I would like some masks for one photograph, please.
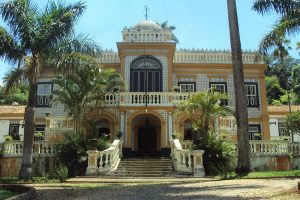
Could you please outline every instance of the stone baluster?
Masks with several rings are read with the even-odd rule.
[[[107,167],[109,163],[109,153],[106,152],[104,153],[105,157],[105,164],[104,162],[105,166],[106,167]]]
[[[193,153],[193,173],[194,177],[204,177],[205,175],[205,173],[203,163],[203,157],[204,151],[202,150],[194,150]]]
[[[99,171],[101,171],[104,165],[103,156],[103,154],[104,153],[100,152],[100,156],[99,167]]]
[[[96,150],[89,150],[88,152],[87,150],[88,158],[88,166],[86,170],[86,175],[89,176],[96,176],[97,174],[98,168],[97,163],[99,152]],[[102,166],[101,161],[100,159],[100,167]],[[100,158],[101,159],[102,155]]]
[[[191,157],[192,157],[191,153],[189,153],[187,154],[188,158],[187,167],[190,168],[192,167]]]
[[[120,139],[119,146],[119,156],[120,158],[123,157],[122,148],[122,143],[123,143]]]

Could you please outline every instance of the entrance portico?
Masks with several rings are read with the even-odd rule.
[[[146,113],[143,109],[139,111],[135,112],[127,119],[127,134],[125,144],[126,144],[125,155],[140,156],[159,156],[164,149],[166,145],[166,123],[163,116],[159,113],[152,110],[146,110]],[[131,151],[127,155],[126,153],[127,151]]]

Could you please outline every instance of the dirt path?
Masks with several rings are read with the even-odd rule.
[[[295,199],[300,199],[300,194],[290,193],[296,186],[299,179],[249,179],[247,180],[235,180],[213,181],[208,181],[193,183],[186,182],[156,183],[75,183],[40,185],[35,185],[37,192],[37,199],[47,199],[52,200],[56,199],[71,200],[91,199],[115,200],[119,199],[126,200],[130,200],[134,199],[139,200],[144,200],[148,199],[155,200],[161,200],[168,199],[172,200],[177,199],[219,199],[223,200],[242,199],[286,199],[290,200]]]

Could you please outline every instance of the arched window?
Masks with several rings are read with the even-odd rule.
[[[162,65],[160,61],[155,58],[151,56],[142,56],[132,61],[130,69],[131,73],[130,74],[130,91],[133,92],[161,92],[162,90]]]

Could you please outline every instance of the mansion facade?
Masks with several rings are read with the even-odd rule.
[[[104,102],[100,106],[88,108],[82,116],[85,120],[92,121],[99,135],[104,133],[109,134],[112,140],[121,132],[123,143],[123,153],[130,155],[168,155],[170,150],[170,141],[174,136],[180,140],[189,139],[192,126],[189,116],[176,110],[176,105],[182,100],[186,100],[193,92],[205,92],[212,88],[228,95],[227,105],[233,108],[235,107],[235,99],[232,64],[230,51],[208,50],[176,50],[176,43],[172,39],[172,31],[148,20],[144,20],[132,27],[125,27],[122,32],[123,41],[117,43],[117,52],[111,51],[104,51],[98,61],[106,68],[115,68],[122,76],[127,86],[123,91],[111,94],[106,94]],[[249,139],[254,140],[270,140],[269,120],[267,106],[264,71],[267,65],[261,62],[255,62],[255,52],[244,52],[243,57],[245,80],[245,88],[247,96],[249,124]],[[63,104],[50,104],[51,93],[56,86],[51,83],[53,75],[44,74],[38,82],[35,118],[37,130],[45,133],[45,140],[59,140],[63,132],[73,129],[73,120],[65,110]],[[217,132],[219,136],[235,142],[237,136],[237,127],[233,116],[217,118]],[[88,126],[83,126],[84,134],[89,135],[92,128]]]

